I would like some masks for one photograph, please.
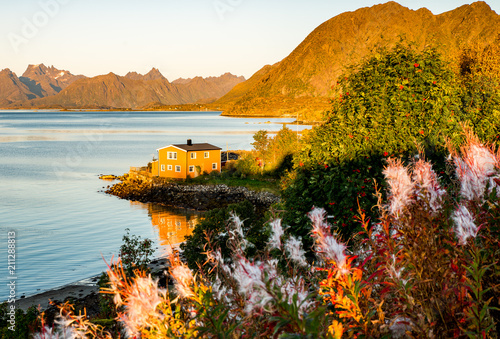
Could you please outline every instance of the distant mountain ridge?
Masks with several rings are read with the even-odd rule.
[[[157,68],[153,68],[147,73],[148,74],[142,75],[136,72],[129,72],[124,76],[127,78],[134,80],[143,80],[145,81],[163,79],[167,80],[160,72]]]
[[[460,48],[472,43],[478,43],[484,45],[491,43],[500,36],[500,17],[484,1],[476,2],[470,5],[464,5],[454,10],[437,15],[424,8],[414,11],[391,1],[387,3],[340,14],[318,26],[291,54],[281,61],[271,66],[265,66],[246,81],[236,86],[227,94],[214,103],[224,108],[224,115],[300,115],[307,120],[307,115],[330,108],[328,98],[332,93],[338,77],[347,66],[356,64],[379,46],[393,47],[402,35],[410,42],[414,42],[416,48],[420,50],[427,46],[435,46],[448,58],[454,57]]]
[[[43,64],[36,65],[30,65],[19,79],[23,83],[28,87],[30,91],[38,97],[43,97],[55,95],[75,81],[86,77],[82,75],[73,75],[71,72],[54,68],[55,66],[47,67]]]
[[[31,65],[20,79],[8,69],[0,71],[0,107],[123,108],[158,107],[168,105],[203,103],[214,103],[211,107],[224,109],[223,115],[240,115],[257,116],[268,115],[296,117],[300,120],[317,120],[321,112],[330,108],[329,98],[336,92],[336,80],[348,66],[357,64],[379,47],[392,47],[403,37],[419,50],[432,46],[438,48],[449,61],[456,57],[460,49],[472,44],[484,46],[492,43],[500,37],[500,17],[483,1],[475,2],[438,15],[433,14],[425,8],[413,11],[393,1],[340,14],[321,24],[312,32],[284,59],[272,65],[266,65],[247,80],[227,73],[219,77],[180,79],[169,82],[155,67],[145,75],[130,71],[126,76],[119,76],[112,73],[91,78],[87,78],[39,65]]]
[[[36,98],[36,95],[32,93],[26,85],[20,81],[16,74],[9,69],[3,69],[0,73],[0,107],[6,107],[14,103],[20,103]]]
[[[16,108],[96,108],[139,109],[146,106],[157,105],[174,105],[212,102],[226,94],[235,85],[244,81],[244,77],[238,77],[228,73],[215,77],[189,79],[181,84],[170,83],[155,67],[145,75],[134,72],[128,72],[124,77],[111,73],[90,78],[80,75],[75,76],[68,71],[63,71],[41,64],[39,65],[29,65],[22,77],[18,78],[14,73],[7,69],[0,72],[0,107]]]

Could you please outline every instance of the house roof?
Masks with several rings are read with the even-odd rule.
[[[175,147],[185,151],[192,151],[213,150],[221,150],[221,148],[210,144],[208,143],[197,143],[195,144],[190,145],[184,144],[174,144],[166,146],[162,148],[159,148],[158,150],[170,147]]]

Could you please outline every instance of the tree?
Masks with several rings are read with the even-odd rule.
[[[296,178],[283,192],[287,213],[285,219],[295,233],[307,239],[309,230],[305,215],[314,206],[325,208],[332,217],[338,232],[349,238],[359,229],[359,223],[353,219],[359,205],[370,216],[375,217],[375,211],[369,210],[375,203],[374,179],[379,183],[383,182],[382,171],[387,156],[395,155],[407,159],[417,154],[417,143],[425,150],[429,159],[444,158],[437,155],[444,152],[445,137],[457,143],[461,137],[459,122],[465,120],[464,114],[460,108],[460,90],[453,71],[436,50],[431,48],[418,53],[410,46],[398,44],[391,50],[382,50],[368,58],[359,65],[348,70],[339,82],[342,94],[332,101],[332,109],[325,114],[325,122],[312,130],[302,144],[302,148],[295,160]],[[444,174],[444,164],[442,160],[437,165],[438,173]]]
[[[262,161],[262,168],[263,168],[268,157],[268,151],[270,140],[268,136],[268,132],[265,130],[260,130],[252,137],[255,141],[251,144],[254,148],[255,152],[261,157]]]

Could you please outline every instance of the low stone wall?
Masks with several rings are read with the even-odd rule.
[[[224,207],[230,204],[247,200],[257,207],[267,208],[272,204],[279,201],[279,197],[269,192],[256,192],[243,187],[239,187],[223,185],[185,185],[169,182],[163,182],[159,183],[154,180],[136,179],[129,178],[112,186],[105,192],[124,199],[143,202],[150,202],[179,207],[204,211],[216,208]]]

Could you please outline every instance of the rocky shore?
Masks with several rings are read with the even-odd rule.
[[[230,204],[236,203],[247,200],[258,208],[267,208],[272,204],[279,201],[279,197],[269,192],[258,192],[239,186],[228,186],[223,184],[213,185],[189,185],[166,181],[157,178],[147,179],[131,179],[125,176],[120,178],[121,182],[115,184],[108,188],[105,192],[109,194],[117,196],[124,199],[147,203],[148,202],[203,211],[224,207]]]
[[[69,302],[74,305],[76,311],[85,309],[86,314],[90,318],[97,316],[102,312],[99,297],[100,289],[98,285],[99,275],[84,279],[62,286],[58,287],[33,295],[15,300],[15,307],[26,312],[29,307],[34,306],[45,312],[48,321],[50,324],[59,312],[57,305],[65,302]],[[151,275],[158,280],[159,286],[164,288],[171,283],[166,271],[169,264],[167,258],[156,258],[148,265]]]

